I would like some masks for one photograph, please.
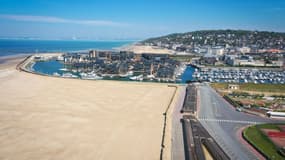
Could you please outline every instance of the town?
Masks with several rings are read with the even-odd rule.
[[[203,81],[224,83],[222,82],[231,83],[260,83],[283,84],[285,83],[284,61],[285,53],[285,34],[283,33],[254,31],[232,30],[211,30],[207,31],[199,31],[169,35],[161,37],[147,39],[139,44],[145,45],[168,49],[174,51],[175,56],[186,61],[197,68],[193,75],[193,81]]]
[[[148,39],[139,44],[169,49],[175,51],[175,55],[195,56],[200,57],[195,59],[196,64],[204,66],[219,66],[226,67],[230,66],[243,67],[263,67],[280,68],[284,67],[285,41],[285,33],[251,31],[231,30],[215,30],[211,31],[199,31],[177,34],[173,34],[166,36]]]
[[[256,31],[234,30],[201,30],[203,31],[186,32],[188,33],[171,34],[166,36],[155,38],[151,38],[141,42],[141,44],[171,49],[181,52],[194,53],[203,54],[210,53],[217,54],[221,54],[254,53],[261,53],[272,52],[276,53],[283,52],[285,48],[285,33],[269,32]]]
[[[186,65],[178,61],[172,59],[166,54],[134,54],[133,52],[117,51],[103,51],[91,50],[89,54],[71,53],[64,54],[62,58],[65,68],[65,70],[74,72],[79,74],[82,79],[103,79],[101,78],[110,79],[120,79],[141,81],[145,81],[172,82],[176,82],[184,71],[186,67]],[[63,75],[64,77],[72,76],[69,72]]]

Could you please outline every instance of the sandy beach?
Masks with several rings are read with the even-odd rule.
[[[168,106],[175,91],[175,87],[169,87],[165,84],[107,81],[87,81],[72,79],[65,79],[35,75],[19,71],[15,69],[16,64],[24,57],[4,61],[0,65],[0,97],[0,159],[19,160],[47,159],[76,160],[80,159],[84,160],[117,159],[145,159],[150,160],[155,159],[159,159],[160,154],[163,125],[163,114]],[[170,131],[171,130],[167,129],[166,151],[169,159]]]
[[[149,46],[136,44],[133,44],[129,45],[118,48],[120,50],[128,51],[133,52],[139,54],[145,53],[162,54],[174,54],[174,51],[172,50],[160,48],[159,47]]]
[[[23,59],[27,56],[29,55],[23,54],[22,55],[10,56],[4,56],[0,57],[0,69],[4,70],[5,68],[6,70],[9,69],[13,70],[14,66],[16,66],[19,62],[19,61]]]

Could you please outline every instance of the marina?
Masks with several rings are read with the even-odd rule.
[[[285,71],[281,70],[260,69],[252,68],[246,68],[248,69],[240,68],[205,68],[198,70],[197,68],[193,74],[193,76],[194,80],[201,81],[215,82],[222,83],[251,83],[260,84],[258,83],[265,84],[263,83],[270,84],[284,84],[285,82]]]
[[[106,69],[111,66],[107,71],[102,71],[102,66],[101,68],[93,64],[92,69],[85,66],[82,68],[78,67],[75,69],[64,63],[64,59],[61,57],[54,57],[45,60],[35,61],[31,62],[30,69],[31,71],[42,74],[59,77],[70,78],[77,78],[91,80],[110,80],[133,81],[153,82],[170,83],[185,83],[193,81],[199,81],[223,83],[252,83],[259,84],[257,83],[266,84],[285,84],[285,73],[283,70],[273,69],[241,68],[199,68],[189,65],[182,63],[177,67],[171,66],[174,68],[168,67],[173,70],[171,71],[164,68],[160,70],[156,70],[156,74],[154,74],[154,66],[159,64],[161,62],[157,62],[149,63],[149,61],[137,63],[126,62],[127,64],[120,63],[120,64],[116,62],[116,66],[112,63],[107,63]],[[82,65],[85,63],[76,63],[76,65]]]
[[[102,51],[98,53],[98,57],[93,57],[89,54],[64,54],[61,56],[45,58],[41,58],[43,55],[35,55],[28,70],[41,74],[59,77],[70,78],[77,78],[91,80],[110,80],[133,81],[153,82],[170,83],[185,83],[192,80],[192,74],[195,69],[183,63],[168,58],[168,55],[161,54],[159,55],[149,54],[145,54],[139,55],[131,53],[122,53]]]
[[[133,81],[154,82],[167,82],[160,79],[154,79],[155,77],[151,75],[148,75],[148,76],[144,78],[142,74],[138,75],[134,75],[134,73],[133,72],[129,72],[123,75],[105,74],[103,74],[99,75],[91,71],[92,72],[75,72],[67,70],[69,69],[64,68],[63,69],[64,65],[62,62],[54,60],[47,60],[49,61],[40,62],[36,62],[32,65],[31,70],[36,73],[52,76],[58,77],[71,78],[78,78],[88,80],[112,80],[129,81]],[[179,74],[176,82],[172,81],[168,81],[168,82],[175,83],[186,83],[186,81],[192,80],[192,73],[194,72],[194,68],[190,66],[185,65],[184,68],[179,69],[184,71]]]

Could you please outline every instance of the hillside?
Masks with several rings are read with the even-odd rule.
[[[219,46],[228,47],[226,46],[233,47],[249,47],[259,49],[276,49],[285,50],[285,33],[272,32],[262,31],[258,31],[236,30],[201,30],[203,31],[198,31],[183,33],[177,33],[155,38],[151,38],[141,42],[141,44],[155,46],[159,46],[165,48],[171,48],[175,45],[182,46],[193,46],[191,47],[200,46]]]

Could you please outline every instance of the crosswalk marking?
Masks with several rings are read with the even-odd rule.
[[[258,124],[261,122],[247,121],[233,120],[219,119],[214,119],[202,118],[198,118],[199,121],[213,122],[224,123],[233,123],[248,124]]]

